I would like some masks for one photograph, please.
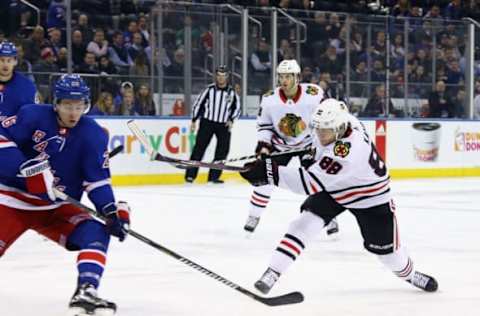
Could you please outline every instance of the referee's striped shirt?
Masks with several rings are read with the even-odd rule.
[[[225,123],[228,121],[233,121],[240,116],[241,112],[240,100],[238,94],[236,94],[234,89],[229,85],[222,89],[217,87],[215,83],[212,83],[202,92],[196,100],[193,106],[193,114],[192,121],[195,121],[200,118],[206,119],[218,123]]]

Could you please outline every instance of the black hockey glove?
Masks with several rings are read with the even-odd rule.
[[[305,153],[299,157],[300,159],[301,166],[307,169],[312,165],[315,163],[316,148],[309,148],[309,151]]]
[[[257,145],[255,149],[255,154],[258,155],[267,155],[273,152],[273,146],[269,143],[261,141],[258,141]]]
[[[248,168],[248,171],[240,172],[241,176],[254,186],[273,185],[278,185],[279,180],[278,167],[277,163],[271,159],[268,158],[264,160],[258,160],[245,164],[244,167]]]

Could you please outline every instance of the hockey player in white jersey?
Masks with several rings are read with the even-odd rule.
[[[309,125],[311,115],[313,110],[323,98],[324,94],[322,89],[317,85],[299,83],[300,67],[296,60],[282,60],[277,69],[278,80],[279,86],[275,90],[265,94],[262,99],[257,120],[257,135],[258,141],[255,151],[258,155],[267,155],[273,152],[280,152],[298,149],[305,149],[312,146],[312,137]],[[249,232],[253,232],[258,224],[262,214],[269,202],[274,186],[270,185],[255,187],[251,196],[249,214],[244,229]],[[295,155],[284,155],[273,158],[278,165],[286,166]],[[300,157],[301,164],[305,166],[312,161],[312,155],[305,154]]]
[[[390,177],[387,168],[370,139],[356,119],[343,110],[341,102],[327,106],[322,102],[312,116],[312,126],[320,144],[324,147],[316,162],[308,168],[292,168],[281,166],[270,159],[261,160],[248,164],[250,170],[240,174],[254,185],[272,184],[295,192],[309,195],[302,205],[299,217],[290,223],[288,230],[274,252],[268,268],[259,280],[255,283],[255,287],[264,294],[268,293],[280,277],[302,252],[316,234],[335,217],[347,209],[356,217],[366,250],[378,256],[381,262],[398,277],[427,292],[435,292],[438,287],[437,281],[432,277],[417,271],[405,249],[400,243],[394,205],[391,199],[389,184]]]

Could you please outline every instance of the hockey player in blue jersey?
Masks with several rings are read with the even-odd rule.
[[[27,105],[22,107],[17,114],[3,121],[0,128],[0,256],[4,254],[8,247],[27,230],[32,229],[71,251],[77,251],[78,286],[69,304],[70,310],[74,315],[94,314],[111,315],[117,310],[115,304],[97,296],[97,290],[105,267],[107,252],[111,235],[116,236],[121,242],[127,237],[129,226],[129,205],[125,202],[116,202],[111,186],[107,147],[108,137],[105,131],[92,119],[84,115],[90,108],[89,89],[78,75],[64,75],[56,82],[53,105]],[[71,204],[56,201],[53,187],[63,191],[79,201],[85,191],[98,212],[107,218],[106,224],[101,223]]]
[[[34,83],[26,77],[14,70],[17,63],[17,51],[15,45],[10,42],[1,42],[0,45],[0,122],[10,116],[15,115],[21,106],[25,104],[29,104],[38,103],[38,97]]]

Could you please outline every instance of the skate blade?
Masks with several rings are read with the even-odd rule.
[[[69,316],[91,316],[94,314],[91,314],[87,313],[85,309],[78,307],[72,307],[71,309],[70,307],[66,315]]]
[[[111,309],[99,308],[97,308],[94,315],[97,316],[113,316],[115,315],[115,311]]]

